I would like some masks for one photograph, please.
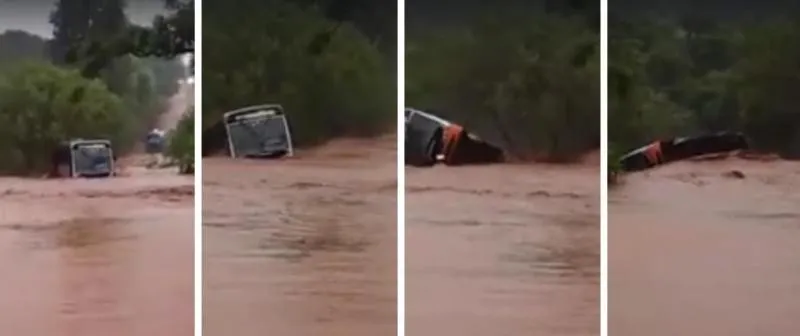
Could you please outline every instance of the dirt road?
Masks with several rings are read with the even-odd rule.
[[[681,162],[626,176],[624,186],[610,192],[609,217],[609,333],[616,336],[719,335],[796,335],[800,329],[800,222],[800,164],[779,161],[769,163],[729,159],[716,162]],[[744,173],[744,178],[733,173],[733,169]]]
[[[99,180],[43,180],[0,178],[0,311],[0,330],[6,335],[63,336],[188,336],[193,334],[193,190],[191,177],[181,177],[170,171],[134,172],[133,176]]]
[[[203,303],[204,335],[215,336],[281,335],[286,336],[357,336],[394,335],[396,329],[396,139],[390,138],[376,141],[338,141],[311,152],[300,152],[293,158],[274,160],[232,160],[225,158],[203,158],[203,244],[204,256]]]
[[[174,129],[187,110],[194,102],[194,84],[182,83],[179,88],[178,92],[167,101],[165,112],[161,114],[157,122],[157,127],[163,130],[169,130]]]
[[[406,182],[407,334],[418,336],[464,336],[599,335],[599,275],[600,251],[599,166],[495,165],[478,167],[406,168]]]

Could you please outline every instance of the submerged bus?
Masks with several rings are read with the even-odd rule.
[[[686,137],[679,137],[666,140],[659,140],[647,145],[633,150],[622,156],[619,160],[620,165],[623,171],[632,172],[646,170],[664,164],[672,162],[706,155],[710,155],[750,149],[750,141],[742,132],[723,131],[714,133],[709,133]]]
[[[53,152],[51,158],[51,176],[55,177],[70,178],[87,178],[110,177],[115,175],[115,157],[111,142],[107,140],[98,139],[94,140],[76,139],[60,143]]]
[[[293,145],[289,125],[282,106],[274,104],[266,104],[247,107],[227,112],[223,116],[223,122],[227,140],[227,147],[229,155],[233,158],[275,158],[293,155]]]
[[[459,165],[496,163],[504,161],[503,151],[497,146],[490,144],[467,130],[462,126],[451,122],[433,114],[410,108],[405,108],[405,160],[407,164],[415,166],[432,166],[439,162],[452,166]]]

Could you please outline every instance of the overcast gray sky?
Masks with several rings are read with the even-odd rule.
[[[48,37],[52,37],[52,26],[49,22],[49,17],[50,13],[55,7],[56,0],[0,0],[0,32],[11,29],[15,29],[24,30],[41,36]],[[145,25],[150,23],[155,15],[162,13],[164,10],[164,4],[163,0],[129,0],[127,11],[128,18],[135,23]]]

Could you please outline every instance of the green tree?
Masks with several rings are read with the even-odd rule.
[[[29,174],[47,170],[52,149],[61,141],[72,138],[103,138],[112,140],[117,146],[131,141],[131,132],[126,126],[129,118],[123,111],[121,101],[98,80],[87,80],[74,71],[61,69],[49,64],[27,63],[0,74],[0,155],[5,158],[0,166],[0,171],[6,173]]]
[[[51,49],[53,60],[60,64],[78,68],[86,78],[101,78],[113,93],[117,94],[122,100],[126,113],[130,115],[131,127],[137,133],[142,133],[153,125],[162,109],[164,102],[178,90],[177,80],[185,76],[183,66],[174,58],[185,52],[193,52],[193,1],[164,1],[168,14],[156,17],[151,27],[141,27],[130,24],[125,15],[126,2],[122,0],[59,0],[51,17],[54,28],[54,38]]]
[[[194,120],[195,122],[194,108],[188,110],[179,122],[176,128],[168,134],[168,144],[166,154],[177,162],[181,167],[192,166],[194,165]]]
[[[743,127],[751,136],[758,147],[765,150],[777,151],[788,156],[800,157],[800,96],[797,89],[800,85],[800,20],[791,22],[774,22],[750,29],[745,32],[745,41],[742,45],[742,58],[736,69],[738,76],[738,85],[740,112],[743,119]]]
[[[154,57],[171,59],[184,54],[191,54],[194,50],[194,1],[176,0],[165,0],[165,7],[169,13],[157,16],[150,27],[141,27],[129,23],[125,14],[126,2],[122,0],[60,0],[51,16],[51,22],[54,26],[54,40],[51,47],[52,58],[56,63],[72,65],[80,68],[84,76],[92,78],[99,76],[102,71],[118,58],[125,55],[133,55],[139,57]]]
[[[679,20],[611,19],[609,29],[609,140],[626,151],[658,138],[666,138],[700,132],[727,130],[742,130],[751,138],[758,149],[790,156],[800,156],[800,113],[796,108],[800,102],[795,89],[800,83],[800,20],[775,20],[767,22],[726,21],[692,16]]]
[[[466,126],[489,140],[500,144],[510,153],[523,159],[573,160],[582,154],[599,146],[599,40],[598,35],[583,17],[554,14],[496,13],[468,23],[429,29],[425,32],[410,36],[406,56],[407,67],[406,82],[407,101],[412,106],[438,113]]]
[[[50,21],[54,27],[53,34],[54,38],[50,46],[53,63],[70,65],[81,64],[86,58],[81,49],[75,46],[89,46],[93,48],[107,44],[121,37],[126,31],[128,24],[125,12],[126,4],[124,0],[57,0],[55,10],[51,13]],[[85,71],[85,75],[94,77],[98,69],[91,69],[91,71]]]
[[[372,135],[393,129],[396,114],[394,104],[393,68],[389,66],[374,43],[352,25],[330,20],[319,10],[286,1],[266,1],[248,0],[235,3],[220,1],[204,2],[204,10],[215,14],[204,20],[204,44],[213,46],[204,53],[203,76],[204,127],[219,121],[225,111],[249,105],[268,103],[279,103],[285,107],[293,130],[293,139],[299,145],[315,144],[332,137],[348,135]]]

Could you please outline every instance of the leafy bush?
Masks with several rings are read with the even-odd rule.
[[[369,136],[394,130],[396,117],[394,70],[373,42],[353,26],[347,23],[332,21],[314,7],[302,6],[290,1],[274,1],[246,0],[234,4],[216,0],[205,4],[204,10],[215,13],[205,20],[204,43],[215,47],[204,51],[203,77],[203,120],[206,128],[219,121],[224,112],[249,105],[276,103],[284,106],[293,129],[293,140],[300,146],[313,144],[338,136]]]
[[[167,156],[174,160],[182,167],[190,166],[194,164],[194,109],[190,108],[185,114],[179,122],[176,128],[169,133],[168,137]]]
[[[97,80],[87,80],[75,71],[61,69],[49,64],[41,63],[23,63],[0,74],[0,158],[0,172],[16,174],[32,174],[44,171],[48,168],[51,152],[59,142],[73,138],[100,138],[109,139],[117,146],[131,143],[133,134],[128,126],[131,117],[124,113],[121,100],[108,90],[104,84]]]
[[[433,28],[409,37],[407,49],[406,98],[410,106],[432,111],[462,124],[491,141],[499,144],[512,154],[523,159],[572,160],[592,149],[598,148],[600,143],[599,74],[599,36],[583,18],[552,14],[495,15],[466,24]]]
[[[666,138],[700,132],[727,130],[743,131],[751,138],[758,149],[800,157],[800,114],[796,89],[800,84],[800,20],[775,20],[762,22],[703,19],[682,20],[622,19],[611,19],[609,25],[609,140],[627,150],[658,138]]]

